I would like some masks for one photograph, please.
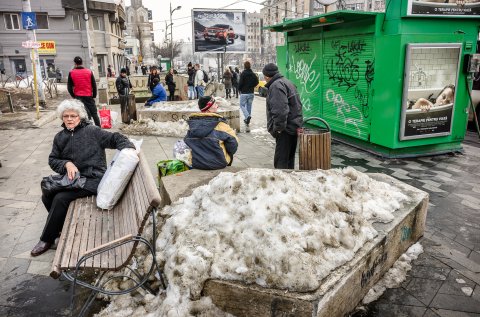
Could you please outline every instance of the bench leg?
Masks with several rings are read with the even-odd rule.
[[[152,232],[153,238],[152,236],[153,245],[151,249],[153,258],[153,262],[159,276],[159,279],[164,290],[167,288],[166,284],[163,277],[163,273],[158,264],[156,260],[156,251],[155,246],[157,238],[156,235],[156,217],[157,209],[155,208],[154,207],[151,213],[152,215],[152,224],[153,228]]]
[[[92,291],[84,304],[81,309],[78,315],[79,317],[83,317],[90,307],[99,291],[97,290],[92,290]],[[72,284],[71,305],[70,314],[72,317],[75,309],[75,300],[76,290],[77,280],[76,278],[78,271],[76,271]],[[96,287],[100,286],[101,282],[102,279],[107,272],[108,271],[106,271],[101,274],[96,283],[95,286]]]

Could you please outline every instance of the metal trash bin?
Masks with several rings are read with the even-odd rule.
[[[326,170],[331,168],[331,133],[329,125],[325,120],[315,117],[304,120],[303,127],[299,129],[298,133],[299,141],[299,170],[311,170],[322,169]],[[313,120],[320,121],[325,126],[324,128],[320,127],[309,128],[305,127],[306,123]]]

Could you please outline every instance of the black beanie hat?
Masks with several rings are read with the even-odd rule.
[[[74,63],[77,65],[82,65],[83,62],[81,57],[77,56],[74,58]]]
[[[210,96],[204,96],[199,98],[198,103],[199,108],[202,112],[206,112],[215,102],[214,98],[213,98]]]
[[[127,69],[126,68],[122,68],[120,72],[121,73],[125,73],[126,74],[127,73]]]
[[[270,63],[266,65],[265,65],[262,71],[263,74],[268,77],[273,77],[277,72],[278,74],[278,67],[274,63]]]

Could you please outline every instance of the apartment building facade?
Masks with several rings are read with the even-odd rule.
[[[73,65],[73,60],[76,55],[83,58],[85,66],[90,68],[94,71],[96,78],[106,76],[106,69],[110,63],[116,70],[125,64],[123,38],[122,33],[125,28],[126,19],[123,0],[104,0],[100,1],[88,0],[87,4],[88,20],[85,20],[83,1],[79,0],[40,0],[31,2],[31,10],[36,13],[37,22],[36,39],[43,45],[39,52],[39,59],[43,77],[56,77],[55,70],[61,70],[64,82]],[[30,50],[22,47],[22,42],[28,40],[27,30],[23,28],[21,16],[23,0],[0,1],[0,69],[4,69],[5,76],[19,75],[24,76],[32,74]]]
[[[314,0],[267,0],[262,2],[263,8],[259,11],[263,20],[263,26],[275,25],[285,20],[301,18],[337,10],[352,10],[382,12],[385,11],[385,0],[338,0],[336,3],[329,6],[325,6]],[[267,29],[262,31],[262,42],[261,53],[264,64],[271,62],[276,62],[276,47],[286,44],[283,33],[277,32],[271,32]]]
[[[133,63],[138,65],[141,63],[148,65],[156,64],[153,47],[153,23],[149,22],[151,19],[151,12],[147,8],[143,6],[142,0],[131,0],[131,6],[126,8],[127,22],[126,34],[125,38],[126,42],[126,55]]]

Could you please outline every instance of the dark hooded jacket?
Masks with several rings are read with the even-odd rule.
[[[131,87],[132,89],[132,85],[128,77],[122,77],[121,75],[117,77],[116,82],[116,88],[119,95],[125,95],[126,88],[130,89]]]
[[[303,123],[302,105],[296,88],[293,83],[284,77],[280,73],[276,73],[265,86],[268,90],[266,101],[267,123],[267,129],[272,136],[276,137],[277,132],[281,132],[284,131],[291,135],[297,135],[297,129],[301,127]]]
[[[184,140],[187,145],[192,149],[192,166],[197,169],[210,170],[221,169],[232,164],[233,156],[237,152],[238,142],[236,135],[233,129],[228,125],[223,117],[215,113],[200,113],[196,114],[192,114],[188,120],[189,130]]]
[[[240,93],[245,94],[253,94],[254,92],[254,88],[259,84],[259,80],[256,74],[250,69],[245,69],[240,75],[240,77],[238,83],[238,89]]]
[[[77,167],[81,175],[87,178],[84,188],[94,194],[97,194],[97,188],[107,168],[105,149],[107,148],[121,150],[125,148],[135,148],[133,144],[129,141],[127,137],[119,133],[113,133],[103,130],[97,126],[88,123],[83,120],[72,131],[67,129],[62,123],[63,130],[57,133],[54,138],[52,150],[49,156],[49,166],[58,174],[66,174],[65,164],[70,161]]]

